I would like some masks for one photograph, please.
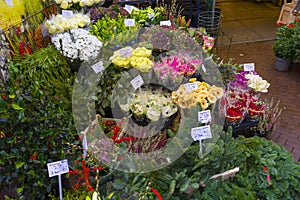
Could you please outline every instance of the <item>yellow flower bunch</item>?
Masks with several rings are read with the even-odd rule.
[[[78,4],[78,2],[81,7],[88,6],[92,6],[92,5],[100,2],[102,0],[55,0],[55,1],[62,9],[66,9],[70,8],[73,4]]]
[[[63,32],[66,30],[76,29],[78,28],[82,28],[89,25],[90,24],[90,20],[89,16],[81,14],[75,14],[71,17],[65,17],[61,15],[57,15],[49,20],[48,19],[45,23],[45,26],[48,30],[49,33],[52,34]]]
[[[152,51],[147,49],[144,47],[139,47],[135,49],[134,49],[130,47],[126,47],[121,49],[114,52],[113,56],[110,57],[110,59],[114,65],[118,66],[119,67],[128,68],[132,67],[142,72],[147,72],[153,67],[153,63],[150,59],[151,55],[152,55]]]
[[[214,86],[215,85],[211,86],[205,82],[200,82],[195,79],[197,78],[193,78],[188,81],[191,83],[196,83],[198,88],[194,90],[190,91],[186,91],[186,89],[184,85],[180,85],[180,86],[177,91],[173,91],[172,94],[172,100],[182,108],[189,108],[196,105],[198,101],[203,109],[207,109],[209,105],[210,105],[214,103],[223,96],[224,92],[222,88]]]

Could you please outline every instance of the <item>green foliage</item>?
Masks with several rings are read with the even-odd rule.
[[[293,39],[293,49],[295,50],[295,54],[293,60],[293,62],[299,63],[300,61],[300,20],[299,20],[295,22],[294,29],[294,33],[292,37]]]
[[[218,142],[208,156],[200,159],[197,156],[199,149],[198,144],[192,145],[182,157],[170,166],[159,171],[141,174],[128,174],[120,173],[115,176],[115,180],[112,184],[115,190],[120,190],[120,193],[129,195],[137,199],[142,196],[146,199],[156,199],[150,188],[152,187],[158,190],[164,199],[193,199],[197,200],[234,199],[247,199],[251,200],[262,199],[295,199],[299,198],[300,192],[300,165],[294,161],[290,154],[282,147],[274,143],[263,138],[256,137],[248,138],[241,137],[237,139],[232,138],[231,134],[229,129],[229,133],[223,134]],[[209,178],[214,175],[234,168],[239,166],[240,170],[235,177],[221,181],[214,180]],[[270,186],[267,178],[268,173],[263,169],[265,165],[270,173],[272,187]]]
[[[294,25],[292,24],[277,24],[277,29],[276,36],[277,38],[275,43],[273,47],[273,51],[275,55],[275,56],[279,57],[283,59],[291,59],[294,57],[295,51],[294,46],[293,48],[294,43],[293,39],[294,29]]]
[[[243,70],[243,66],[239,64],[235,63],[234,62],[233,64],[234,60],[233,58],[229,58],[228,62],[226,63],[221,62],[218,66],[218,70],[219,69],[222,76],[222,77],[224,84],[228,83],[235,78],[235,74],[241,72]]]
[[[38,58],[37,55],[27,59],[20,65],[11,65],[9,70],[10,78],[7,83],[4,93],[5,97],[0,99],[0,130],[5,134],[0,139],[0,166],[1,170],[0,179],[0,185],[4,184],[17,186],[17,193],[20,199],[45,199],[48,193],[54,193],[57,188],[57,178],[48,178],[47,163],[59,160],[66,158],[67,153],[70,149],[68,143],[78,144],[80,142],[76,140],[77,132],[74,126],[71,112],[68,105],[69,101],[63,102],[60,97],[61,95],[55,86],[54,81],[60,82],[62,74],[60,73],[55,76],[49,73],[54,73],[64,71],[61,69],[52,69],[55,68],[62,68],[61,62],[58,57],[54,57],[55,61],[50,59],[51,54],[44,62],[49,64],[42,65],[33,60],[34,58],[40,61],[44,58]],[[71,82],[64,81],[63,83],[71,87]],[[28,64],[29,60],[36,65],[32,66]],[[47,66],[46,70],[41,69],[42,66]],[[27,62],[27,66],[22,64]],[[24,69],[27,67],[32,67],[29,69]],[[54,84],[49,86],[50,82]]]

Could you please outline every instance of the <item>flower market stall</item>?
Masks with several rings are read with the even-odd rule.
[[[11,194],[5,194],[7,199],[100,199],[112,200],[139,199],[249,199],[294,199],[300,195],[300,165],[294,161],[288,152],[265,137],[276,129],[282,109],[276,100],[267,101],[263,98],[271,84],[257,73],[253,64],[237,64],[220,62],[214,50],[215,38],[210,36],[203,28],[190,27],[191,20],[182,15],[175,5],[169,6],[160,3],[139,7],[114,4],[104,7],[104,1],[72,0],[56,0],[42,3],[43,9],[38,12],[39,24],[32,24],[36,15],[28,16],[17,26],[1,31],[1,49],[0,147],[0,188],[10,189]]]

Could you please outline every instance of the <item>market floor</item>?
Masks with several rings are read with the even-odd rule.
[[[220,8],[224,7],[223,18],[229,20],[223,20],[220,31],[233,37],[230,45],[228,38],[226,44],[224,39],[222,44],[219,37],[217,52],[219,57],[226,61],[229,58],[235,58],[235,62],[240,64],[247,63],[255,63],[256,71],[265,79],[271,83],[268,95],[264,96],[269,99],[272,95],[281,101],[281,105],[286,107],[282,115],[281,122],[277,130],[270,134],[268,138],[276,143],[285,147],[291,154],[296,161],[300,163],[300,111],[298,103],[300,103],[300,74],[298,70],[298,66],[291,65],[291,69],[287,72],[280,72],[274,69],[275,61],[275,57],[272,51],[272,47],[275,41],[276,22],[279,16],[280,8],[270,3],[255,3],[251,1],[227,1],[217,4]],[[235,9],[239,10],[240,15],[235,12]],[[242,12],[243,9],[248,12]],[[231,16],[235,13],[234,17]]]

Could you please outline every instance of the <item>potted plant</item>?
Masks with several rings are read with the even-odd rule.
[[[296,66],[298,65],[299,69],[299,73],[300,71],[300,19],[297,19],[295,23],[294,24],[294,29],[292,37],[293,39],[293,48],[295,51],[294,58],[293,56],[293,61]]]
[[[275,68],[276,69],[280,71],[288,71],[292,59],[294,55],[293,39],[292,35],[293,35],[294,28],[294,24],[292,23],[288,24],[282,23],[278,23],[277,26],[278,28],[276,33],[277,39],[273,47],[273,51],[276,57],[276,61]]]

